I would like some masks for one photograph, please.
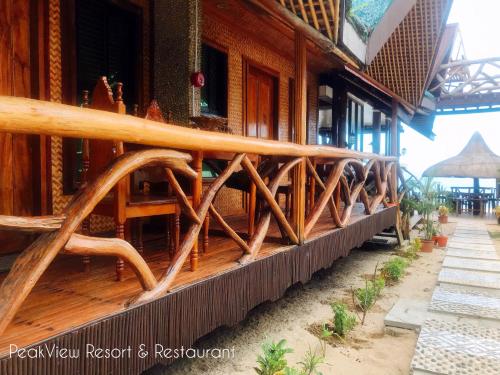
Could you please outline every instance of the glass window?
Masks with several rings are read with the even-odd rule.
[[[227,77],[228,67],[227,54],[212,47],[206,44],[202,44],[202,71],[205,77],[205,84],[201,90],[201,112],[205,114],[210,114],[223,117],[227,117]]]

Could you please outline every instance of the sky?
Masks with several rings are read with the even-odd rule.
[[[492,151],[500,155],[500,111],[491,113],[437,116],[434,125],[435,140],[431,141],[407,126],[403,126],[404,132],[401,136],[401,149],[406,149],[406,155],[401,157],[401,163],[416,175],[420,177],[424,170],[437,162],[454,156],[461,151],[475,131],[479,131]],[[459,23],[467,59],[475,59],[500,56],[500,43],[498,39],[500,32],[500,0],[455,0],[447,23]],[[472,186],[472,179],[438,179],[440,183],[447,187],[456,186]],[[481,186],[495,186],[495,180],[481,180]]]

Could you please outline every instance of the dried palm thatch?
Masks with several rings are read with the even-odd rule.
[[[479,132],[475,132],[463,150],[456,156],[443,161],[429,168],[424,172],[424,176],[441,177],[456,177],[479,178],[500,178],[500,156],[493,153],[487,145]]]

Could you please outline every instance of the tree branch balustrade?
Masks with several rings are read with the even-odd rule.
[[[191,261],[199,255],[193,250],[205,221],[210,215],[243,252],[238,262],[243,265],[255,260],[266,238],[272,217],[276,220],[285,238],[292,243],[299,244],[300,238],[297,227],[290,222],[276,198],[280,183],[300,167],[305,166],[306,178],[298,183],[304,184],[309,180],[309,191],[298,189],[309,196],[309,212],[296,212],[305,223],[304,235],[307,240],[327,205],[332,219],[332,229],[345,227],[349,222],[355,202],[362,201],[367,215],[373,214],[391,193],[390,184],[395,158],[321,146],[303,146],[290,143],[260,140],[231,135],[189,129],[171,125],[159,125],[144,119],[32,100],[0,97],[0,131],[122,141],[160,148],[126,152],[114,160],[98,177],[81,188],[60,216],[31,218],[0,216],[0,230],[30,231],[41,234],[17,259],[10,272],[0,287],[0,333],[3,332],[42,275],[58,254],[75,254],[81,256],[116,256],[124,260],[134,271],[144,289],[124,307],[147,303],[168,293],[185,262],[191,255]],[[165,169],[165,177],[172,188],[189,225],[179,246],[161,277],[157,280],[139,252],[132,245],[120,238],[97,238],[76,233],[97,204],[126,176],[138,169],[150,165],[161,166]],[[245,171],[261,203],[255,228],[246,241],[226,222],[214,205],[215,198],[232,174],[241,170]],[[194,159],[187,152],[201,153],[205,151],[232,153],[232,159],[199,198],[199,203],[188,199],[176,176],[183,175],[193,181],[199,181],[202,175],[188,164]],[[263,177],[251,160],[251,155],[259,155],[259,161],[273,164],[273,173]],[[325,177],[318,174],[319,166],[328,171]],[[373,188],[367,189],[367,182],[373,183]],[[392,194],[393,201],[398,199]]]

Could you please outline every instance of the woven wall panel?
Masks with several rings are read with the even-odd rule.
[[[376,80],[400,95],[403,99],[416,106],[420,104],[424,90],[428,73],[432,63],[433,56],[437,46],[439,37],[445,24],[450,5],[450,0],[419,0],[402,22],[393,33],[387,42],[377,55],[368,68],[368,74]]]

